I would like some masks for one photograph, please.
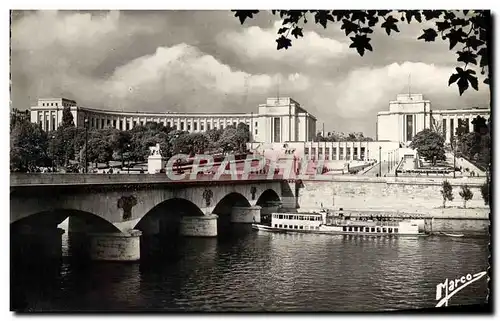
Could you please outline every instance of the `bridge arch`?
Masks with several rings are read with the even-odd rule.
[[[248,199],[243,195],[239,193],[235,192],[231,192],[223,197],[216,205],[212,213],[218,215],[217,225],[218,235],[225,234],[231,230],[230,226],[231,224],[231,215],[233,207],[250,207],[251,205]]]
[[[261,207],[261,222],[265,224],[271,222],[271,215],[273,212],[277,212],[282,202],[280,197],[277,192],[272,189],[268,189],[263,191],[257,200],[256,205]]]
[[[168,236],[179,235],[180,222],[183,216],[203,216],[204,214],[196,204],[189,200],[182,198],[178,198],[176,197],[163,201],[155,206],[142,217],[136,224],[134,228],[142,231],[146,235],[164,234]]]
[[[55,228],[69,218],[68,222],[68,226],[62,226],[68,232],[83,232],[108,233],[121,232],[118,228],[110,222],[98,215],[85,211],[75,209],[61,208],[57,208],[52,210],[38,212],[17,220],[11,223],[11,231],[15,231],[20,228],[28,228],[35,230],[38,228]],[[71,223],[72,218],[74,222],[78,222],[76,225]]]

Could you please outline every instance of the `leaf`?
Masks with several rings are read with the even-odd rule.
[[[327,11],[325,10],[318,10],[318,11],[315,15],[315,22],[320,24],[326,29],[328,19],[329,20],[333,22],[334,22],[333,16]]]
[[[371,28],[367,27],[364,27],[360,29],[360,32],[363,33],[373,33],[373,30]]]
[[[470,51],[459,51],[456,53],[460,56],[457,59],[458,62],[463,62],[467,64],[471,63],[472,64],[477,65],[477,64],[476,60],[477,56],[476,54]]]
[[[332,13],[333,17],[334,15],[337,21],[341,21],[344,18],[350,19],[349,18],[351,14],[350,11],[346,10],[333,10]]]
[[[287,27],[283,27],[278,30],[278,34],[281,34],[286,32],[289,28]]]
[[[437,21],[436,23],[437,31],[439,32],[444,31],[450,28],[451,26],[449,22],[450,21]]]
[[[423,10],[422,13],[427,21],[434,19],[435,19],[439,18],[442,13],[443,13],[442,10]]]
[[[357,33],[356,32],[358,31],[359,27],[358,25],[354,23],[347,19],[343,19],[342,21],[343,23],[341,27],[341,30],[345,30],[345,33],[347,37],[351,32]]]
[[[488,66],[488,55],[487,51],[485,47],[481,48],[477,53],[479,57],[480,55],[480,65],[478,66],[483,67]]]
[[[298,27],[295,27],[291,32],[292,35],[296,37],[294,38],[303,37],[302,28]]]
[[[354,37],[349,37],[352,41],[351,45],[348,47],[352,48],[356,48],[361,57],[364,55],[365,49],[372,51],[374,50],[369,42],[372,40],[365,35],[357,35]]]
[[[459,18],[455,18],[457,19],[452,19],[451,21],[451,25],[454,26],[465,26],[469,24],[469,21],[464,20],[466,19]],[[446,20],[446,15],[445,18]]]
[[[287,49],[292,46],[291,41],[291,40],[287,38],[282,35],[281,36],[281,37],[277,39],[276,38],[277,46],[277,50],[279,50],[283,48]]]
[[[391,30],[393,30],[397,32],[399,32],[399,31],[396,24],[399,21],[391,16],[389,16],[384,23],[382,23],[381,27],[386,29],[387,34],[390,35]]]
[[[478,39],[474,36],[471,36],[467,38],[466,42],[466,46],[468,46],[475,50],[477,50],[478,47],[484,44],[484,42]]]
[[[355,10],[352,15],[352,16],[350,20],[354,22],[355,21],[357,20],[364,24],[366,20],[366,12],[359,10]]]
[[[486,78],[483,82],[485,84],[489,85],[490,84],[489,79],[490,78]]]
[[[391,10],[377,10],[377,13],[378,15],[383,17],[384,16],[385,16],[391,12]]]
[[[406,17],[406,21],[407,19],[408,25],[410,23],[413,17],[420,23],[422,22],[421,15],[419,11],[417,10],[407,10],[405,11]]]
[[[235,17],[238,17],[241,23],[242,25],[246,19],[249,18],[253,18],[253,15],[259,13],[259,10],[232,10],[232,12],[235,12]]]
[[[368,23],[369,27],[373,27],[374,26],[379,22],[379,18],[375,16],[370,18],[369,17]]]
[[[453,83],[455,83],[459,78],[460,77],[458,73],[455,73],[451,75],[449,79],[449,86]]]
[[[462,43],[466,40],[464,40],[467,35],[465,33],[462,29],[462,28],[456,29],[458,30],[453,29],[446,35],[450,42],[449,50],[453,49],[458,42]]]
[[[424,39],[424,41],[429,42],[433,42],[438,35],[436,31],[433,28],[423,29],[424,33],[421,36],[417,38],[417,40]]]

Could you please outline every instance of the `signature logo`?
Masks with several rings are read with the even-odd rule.
[[[448,306],[448,300],[461,290],[472,283],[480,279],[488,273],[486,272],[480,272],[473,275],[469,274],[453,280],[446,279],[443,283],[438,284],[436,287],[436,300],[440,300],[435,307]]]

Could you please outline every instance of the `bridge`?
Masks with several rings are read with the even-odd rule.
[[[136,260],[140,258],[141,239],[150,236],[176,233],[184,236],[201,237],[214,237],[230,228],[233,223],[247,223],[260,222],[261,213],[266,214],[277,210],[278,204],[291,209],[297,208],[297,183],[275,177],[269,178],[265,175],[253,174],[247,178],[223,176],[216,180],[212,175],[198,175],[195,180],[186,179],[174,181],[164,174],[149,175],[105,174],[15,174],[10,176],[11,246],[26,252],[27,248],[50,255],[59,256],[62,231],[57,227],[65,220],[69,218],[68,236],[85,240],[85,247],[92,260]]]

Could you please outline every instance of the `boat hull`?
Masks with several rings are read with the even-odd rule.
[[[429,235],[425,233],[414,233],[410,234],[402,233],[365,232],[357,232],[322,230],[300,230],[279,228],[258,224],[252,224],[252,229],[262,231],[276,233],[291,233],[312,234],[335,235],[349,235],[372,236],[392,236],[396,237],[405,236],[413,236],[422,237]]]

